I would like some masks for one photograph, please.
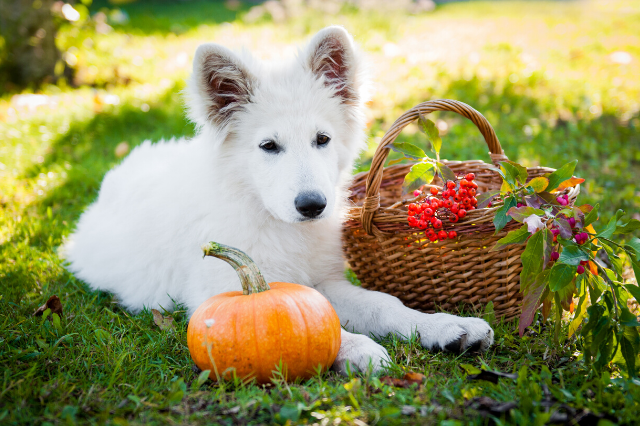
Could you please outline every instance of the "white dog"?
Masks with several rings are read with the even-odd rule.
[[[134,312],[146,307],[173,307],[172,300],[187,305],[190,314],[210,296],[241,288],[234,271],[226,263],[202,258],[201,245],[211,240],[243,249],[255,260],[267,280],[300,283],[317,289],[333,304],[343,326],[360,334],[342,331],[342,346],[333,368],[344,373],[348,360],[353,370],[379,369],[389,358],[385,349],[367,336],[383,336],[392,332],[405,339],[417,332],[424,348],[457,351],[488,348],[493,343],[493,331],[484,320],[441,314],[428,315],[406,308],[397,298],[351,285],[344,277],[341,243],[341,224],[353,163],[365,144],[365,131],[362,66],[351,36],[341,27],[329,27],[319,32],[292,63],[267,66],[242,53],[240,57],[218,44],[204,44],[197,49],[188,90],[190,117],[199,127],[198,135],[191,140],[174,140],[152,144],[147,140],[105,177],[97,200],[83,214],[65,249],[70,270],[94,288],[115,293],[123,305]]]

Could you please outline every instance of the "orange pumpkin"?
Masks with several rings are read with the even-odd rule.
[[[277,282],[267,284],[255,263],[243,251],[212,242],[202,247],[205,255],[220,258],[233,266],[240,278],[243,290],[223,293],[210,298],[197,309],[190,320],[187,333],[187,344],[193,360],[201,370],[211,370],[210,379],[233,377],[233,369],[238,378],[255,378],[259,384],[269,383],[275,369],[280,365],[288,380],[311,377],[320,368],[324,371],[333,364],[341,344],[341,328],[338,316],[332,306],[318,291],[302,285]]]

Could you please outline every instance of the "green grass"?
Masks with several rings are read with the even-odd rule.
[[[604,221],[620,207],[632,215],[640,209],[640,195],[634,180],[640,173],[640,79],[639,6],[632,2],[479,2],[445,5],[430,14],[410,16],[400,11],[387,12],[344,10],[341,15],[307,12],[282,25],[263,19],[251,25],[243,21],[247,6],[234,13],[218,2],[141,2],[121,5],[131,20],[102,35],[91,28],[68,27],[61,31],[59,43],[77,58],[77,89],[64,84],[41,89],[52,105],[31,110],[19,106],[13,92],[0,96],[0,424],[45,424],[102,423],[125,424],[223,424],[316,423],[320,424],[405,423],[482,424],[493,421],[479,416],[468,401],[483,396],[502,402],[515,402],[516,406],[492,420],[500,424],[544,424],[553,413],[588,410],[615,422],[635,423],[640,399],[640,384],[622,378],[615,368],[598,378],[589,374],[581,359],[581,342],[574,337],[556,346],[546,325],[539,323],[521,340],[514,324],[496,324],[496,344],[487,354],[457,356],[423,351],[414,341],[403,343],[389,336],[381,340],[395,361],[388,374],[400,378],[408,370],[424,373],[428,380],[422,388],[393,388],[372,377],[345,378],[330,373],[303,383],[264,388],[244,383],[198,384],[186,345],[186,317],[176,311],[176,332],[160,332],[148,311],[134,316],[120,309],[111,295],[92,291],[66,271],[56,251],[85,207],[94,199],[104,174],[119,161],[114,148],[125,140],[131,148],[144,140],[193,135],[194,127],[186,120],[180,95],[196,45],[203,40],[215,40],[235,46],[243,44],[262,54],[281,50],[333,22],[347,26],[371,57],[373,75],[378,87],[370,105],[371,148],[363,155],[358,169],[367,169],[375,143],[398,115],[420,101],[437,98],[459,99],[479,109],[493,124],[508,156],[524,164],[557,167],[572,159],[579,158],[578,175],[587,179],[580,199],[586,203],[601,203]],[[482,139],[473,125],[448,113],[434,117],[448,126],[442,155],[451,159],[488,159]],[[53,293],[61,297],[65,311],[59,327],[30,315]],[[518,380],[502,379],[498,384],[467,380],[464,364],[520,374]],[[633,58],[630,64],[614,64],[609,57],[615,51],[629,52]],[[413,125],[401,137],[424,146],[424,140]],[[92,5],[94,11],[115,7],[105,2]],[[416,406],[416,414],[403,414],[403,406]],[[117,105],[108,104],[108,94],[119,96]]]

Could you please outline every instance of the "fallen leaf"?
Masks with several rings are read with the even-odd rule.
[[[407,388],[411,387],[414,383],[420,385],[426,380],[426,376],[419,373],[409,372],[404,375],[402,379],[385,376],[381,378],[381,382],[388,385],[395,387],[403,388]]]
[[[174,318],[170,316],[163,316],[157,309],[152,309],[152,311],[154,322],[161,330],[166,331],[171,331],[175,330]]]
[[[517,374],[505,373],[497,371],[482,370],[479,374],[468,375],[466,380],[484,380],[489,381],[493,383],[498,383],[499,378],[504,378],[517,379]]]
[[[47,309],[51,309],[51,314],[55,313],[59,316],[61,316],[63,311],[62,303],[57,295],[52,295],[47,301],[47,302],[38,308],[33,314],[33,316],[42,316]]]
[[[410,372],[404,375],[403,379],[408,381],[411,383],[416,383],[421,384],[426,380],[426,376],[420,373]]]

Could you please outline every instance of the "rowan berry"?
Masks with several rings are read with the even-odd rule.
[[[442,223],[441,220],[437,219],[431,223],[435,229],[440,229],[442,227]]]
[[[476,209],[476,207],[472,205],[473,206],[469,206],[467,209],[467,211],[471,211]]]
[[[415,203],[412,203],[408,205],[409,212],[410,211],[416,211],[418,207]]]
[[[476,193],[476,190],[473,188],[469,188],[467,191],[469,196],[471,197],[475,197]]]
[[[470,187],[477,190],[478,186],[477,183],[476,183],[473,181],[469,183],[469,187]]]
[[[456,231],[449,231],[448,236],[449,239],[454,239],[458,236],[457,235]]]
[[[447,232],[443,230],[441,230],[438,232],[438,236],[440,240],[444,240],[447,239]]]
[[[478,203],[476,198],[475,197],[471,197],[471,203],[473,206],[477,206],[477,202]]]
[[[447,188],[451,189],[455,189],[456,185],[455,182],[451,181],[448,181],[447,184]]]
[[[453,197],[454,201],[458,203],[460,202],[462,198],[457,194],[456,193]]]
[[[553,251],[550,256],[550,260],[555,262],[556,261],[558,260],[560,255],[559,252]]]
[[[444,207],[448,208],[449,210],[453,205],[453,201],[449,199],[448,199],[444,201]]]
[[[455,214],[457,214],[460,208],[458,203],[453,203],[452,207],[450,209],[451,212]]]
[[[416,197],[417,197],[421,195],[421,191],[419,190],[414,190],[413,194],[415,198]]]
[[[467,212],[465,209],[460,209],[457,214],[460,219],[464,218],[466,216]]]
[[[463,188],[467,187],[468,186],[470,182],[466,179],[462,179],[460,182],[460,187]]]
[[[420,220],[418,224],[418,227],[421,229],[426,229],[428,225],[427,226],[427,222],[423,220]]]
[[[409,210],[408,213],[409,216],[413,216],[417,213],[413,210]]]
[[[437,235],[434,233],[430,234],[429,233],[428,237],[431,242],[435,242],[437,239]]]
[[[459,221],[459,217],[455,214],[452,214],[449,218],[450,222],[455,223]]]
[[[465,179],[469,181],[473,181],[475,178],[475,174],[473,173],[468,173],[467,175],[466,173]]]
[[[445,199],[449,198],[450,196],[448,188],[447,190],[442,191],[442,197]]]
[[[466,207],[467,207],[471,206],[471,202],[470,198],[466,197],[467,198],[462,199],[461,204]]]
[[[583,274],[585,272],[585,268],[581,265],[578,265],[577,269],[577,273],[579,274]]]
[[[431,187],[430,190],[431,194],[435,196],[438,195],[438,188],[434,187]]]
[[[467,197],[469,195],[467,189],[463,188],[462,188],[458,191],[458,195],[463,198]]]

